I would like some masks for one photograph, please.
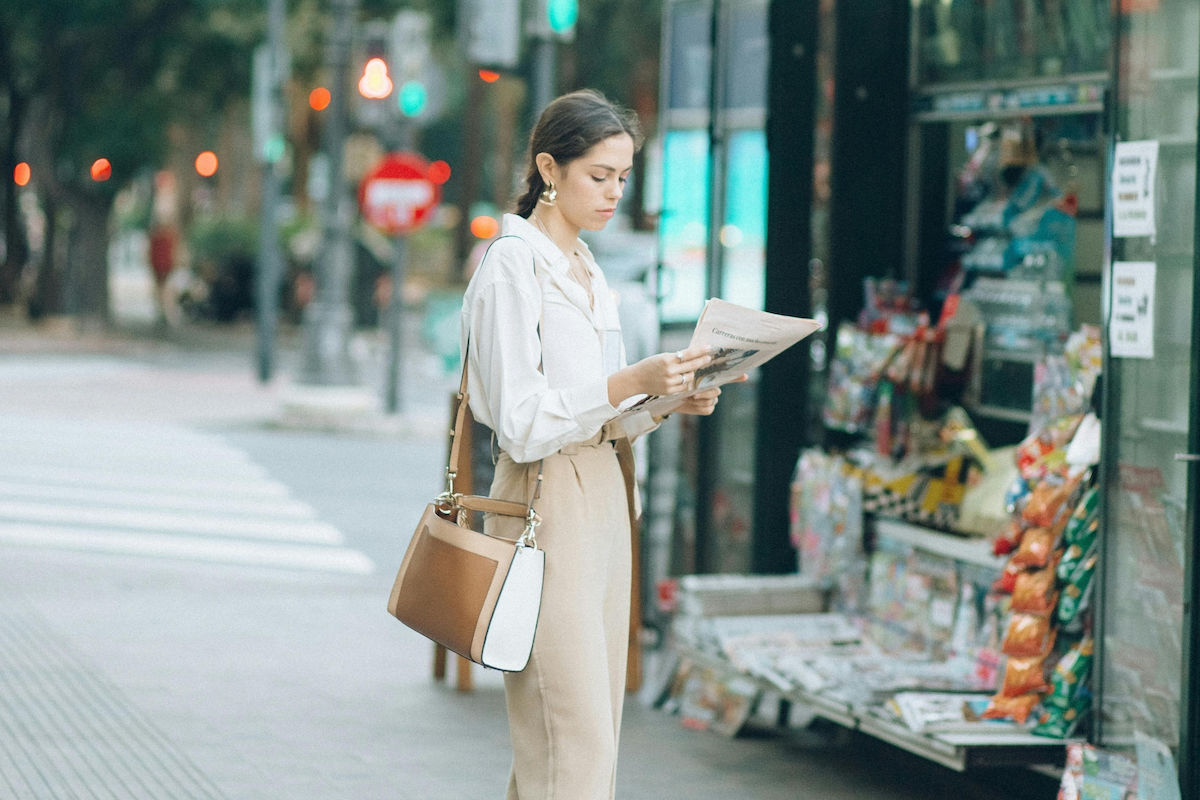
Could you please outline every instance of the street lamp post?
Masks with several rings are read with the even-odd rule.
[[[358,378],[349,347],[353,326],[353,316],[349,301],[349,290],[354,263],[351,233],[356,208],[344,182],[344,153],[347,130],[353,32],[359,0],[333,0],[334,25],[327,47],[327,62],[332,73],[333,87],[323,137],[323,147],[329,172],[328,189],[322,214],[323,238],[315,268],[316,296],[306,309],[304,320],[303,356],[299,382],[311,385],[344,386],[357,383]]]

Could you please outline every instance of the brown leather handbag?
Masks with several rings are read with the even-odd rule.
[[[543,478],[541,461],[531,499],[528,504],[454,492],[460,452],[458,433],[464,430],[468,402],[466,358],[456,402],[446,471],[447,489],[426,507],[409,544],[390,594],[387,610],[412,629],[473,662],[502,671],[522,671],[528,663],[540,610],[546,553],[536,545],[536,529],[541,520],[534,509]],[[491,536],[470,527],[468,521],[470,511],[524,518],[524,531],[517,541]]]

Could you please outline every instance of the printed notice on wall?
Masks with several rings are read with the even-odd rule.
[[[1118,142],[1115,147],[1112,189],[1113,221],[1113,233],[1115,237],[1133,237],[1154,236],[1156,232],[1155,213],[1155,182],[1158,154],[1158,141],[1153,141]]]
[[[1112,293],[1109,326],[1111,355],[1115,357],[1138,358],[1154,358],[1154,311],[1156,266],[1154,262],[1114,262],[1112,268]]]

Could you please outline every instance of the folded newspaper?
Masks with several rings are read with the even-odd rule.
[[[756,310],[717,298],[707,300],[688,347],[706,346],[712,349],[714,358],[709,365],[696,371],[690,389],[685,393],[666,396],[647,396],[621,412],[618,421],[645,411],[659,417],[679,407],[687,397],[700,391],[738,380],[742,375],[761,365],[819,329],[822,324],[812,319],[793,317]]]

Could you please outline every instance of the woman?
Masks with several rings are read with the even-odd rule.
[[[712,361],[703,347],[653,356],[626,366],[615,301],[579,232],[601,230],[616,212],[640,142],[636,119],[595,92],[582,90],[558,98],[545,109],[531,134],[527,188],[470,281],[463,303],[463,344],[468,354],[470,407],[476,419],[493,429],[500,451],[490,495],[497,498],[527,500],[532,494],[540,461],[545,479],[535,507],[543,519],[537,538],[547,555],[541,611],[532,656],[524,672],[505,674],[505,689],[514,757],[507,796],[511,800],[600,800],[613,797],[630,622],[632,481],[628,442],[661,422],[644,413],[613,422],[620,409],[643,395],[683,394],[694,372]],[[720,389],[710,389],[683,400],[678,413],[712,414]],[[517,538],[521,521],[496,517],[486,521],[490,533]]]

